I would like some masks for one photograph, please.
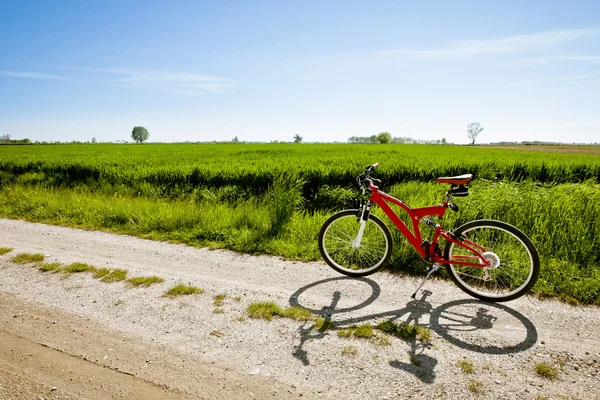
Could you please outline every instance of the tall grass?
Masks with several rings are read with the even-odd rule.
[[[382,165],[375,174],[384,181],[384,190],[415,207],[439,204],[447,187],[432,182],[436,176],[471,172],[476,174],[469,197],[457,199],[462,211],[458,213],[448,212],[443,226],[456,227],[470,220],[482,218],[499,219],[515,225],[529,235],[540,251],[542,262],[541,277],[535,289],[538,293],[586,303],[600,304],[600,180],[600,157],[591,155],[530,153],[516,151],[444,146],[276,145],[162,145],[138,146],[116,145],[62,146],[13,147],[0,145],[0,216],[133,234],[152,239],[175,241],[196,245],[228,248],[239,252],[273,254],[303,260],[318,260],[317,236],[320,226],[332,211],[354,206],[356,193],[354,178],[367,165],[379,160]],[[394,270],[420,274],[428,267],[397,230],[392,229],[396,245],[390,266]]]

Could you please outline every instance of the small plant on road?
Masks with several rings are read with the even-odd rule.
[[[165,296],[170,297],[174,297],[182,295],[186,295],[199,294],[204,293],[204,290],[195,286],[189,286],[181,284],[179,284],[169,289],[165,294]]]
[[[92,272],[96,272],[97,268],[88,264],[82,263],[73,263],[66,266],[61,270],[65,275],[70,276],[70,275],[75,273]]]
[[[29,263],[36,263],[43,262],[45,258],[46,257],[42,254],[22,253],[13,257],[11,260],[12,261],[16,263],[24,264]]]
[[[39,270],[43,272],[59,272],[62,266],[60,263],[56,262],[54,263],[43,263],[38,265]]]
[[[150,285],[164,282],[164,279],[156,276],[151,276],[147,277],[134,277],[127,279],[126,284],[127,287],[141,287],[139,286],[147,287],[152,286]]]
[[[466,374],[472,374],[474,373],[474,369],[473,364],[470,360],[464,359],[457,362],[457,366],[461,369],[462,372]]]
[[[537,375],[543,377],[547,379],[553,380],[558,378],[558,369],[553,366],[543,362],[541,362],[536,364],[535,369]]]
[[[126,278],[128,271],[123,269],[115,269],[113,270],[109,270],[109,272],[104,274],[100,277],[99,277],[103,282],[107,282],[107,283],[124,281]]]
[[[0,247],[0,255],[3,255],[8,253],[14,250],[11,248],[4,247]]]
[[[481,394],[485,392],[485,388],[483,382],[482,382],[478,380],[472,380],[468,382],[468,387],[470,391],[477,394]]]
[[[218,307],[220,307],[224,305],[224,301],[227,297],[227,294],[225,293],[220,293],[222,294],[218,294],[213,297],[213,304]]]
[[[353,346],[344,346],[341,351],[341,353],[343,356],[350,357],[356,357],[358,351],[357,347]]]

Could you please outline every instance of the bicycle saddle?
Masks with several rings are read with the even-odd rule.
[[[445,183],[455,185],[463,185],[469,182],[473,179],[473,175],[471,174],[462,174],[464,175],[449,177],[440,177],[435,180],[435,182],[440,183]]]

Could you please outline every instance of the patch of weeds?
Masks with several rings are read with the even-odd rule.
[[[414,365],[418,367],[420,367],[422,363],[421,360],[418,359],[415,354],[411,353],[409,355],[410,362]]]
[[[103,275],[101,278],[102,281],[107,283],[116,282],[120,282],[125,280],[127,276],[128,271],[123,269],[113,269],[115,270],[111,270],[108,274]]]
[[[536,364],[535,369],[537,375],[543,377],[547,379],[553,380],[558,378],[558,369],[553,366],[542,362]]]
[[[22,253],[15,256],[10,260],[13,262],[22,264],[31,263],[39,263],[44,261],[45,257],[43,254],[35,253],[37,254],[27,253]]]
[[[388,335],[379,335],[375,337],[375,343],[381,346],[389,346],[392,344]]]
[[[353,346],[344,346],[341,351],[341,354],[346,357],[356,357],[358,351],[357,347]]]
[[[110,273],[110,269],[108,268],[100,268],[95,271],[93,275],[94,278],[97,279],[101,278],[109,274]]]
[[[470,360],[464,359],[457,362],[457,366],[461,369],[463,373],[468,374],[472,374],[474,373],[474,369],[473,364]]]
[[[321,316],[316,316],[315,321],[313,329],[315,329],[319,331],[323,331],[331,329],[334,327],[334,323],[329,319],[325,318]]]
[[[45,263],[39,264],[38,269],[43,272],[58,272],[60,271],[62,266],[60,263],[56,262],[54,263]]]
[[[124,301],[122,300],[117,300],[114,305],[114,306],[118,306],[124,304]]]
[[[62,268],[61,271],[66,275],[64,276],[69,276],[75,273],[91,272],[95,272],[97,271],[96,267],[83,263],[72,263]]]
[[[468,387],[470,391],[477,394],[481,394],[485,392],[485,388],[483,382],[482,382],[478,380],[472,380],[468,382]]]
[[[421,341],[424,343],[429,343],[431,339],[431,332],[430,330],[419,325],[412,325],[407,323],[403,323],[397,324],[391,321],[384,321],[375,326],[375,328],[385,333],[396,336],[403,339],[411,340],[416,339]]]
[[[365,324],[361,325],[354,325],[348,328],[344,329],[340,329],[338,332],[338,336],[343,337],[350,337],[352,336],[360,338],[372,338],[374,334],[373,333],[373,326],[369,324]]]
[[[232,299],[236,302],[240,302],[242,300],[242,296],[236,296]]]
[[[218,307],[220,307],[224,305],[224,301],[227,297],[227,295],[226,293],[222,293],[222,294],[215,295],[213,298],[213,304]]]
[[[251,303],[247,308],[247,313],[251,318],[258,319],[265,319],[270,321],[274,316],[282,316],[283,311],[278,305],[272,302],[257,302],[255,303]]]
[[[245,315],[241,315],[238,317],[238,321],[243,322],[241,321],[245,321],[246,317]]]
[[[298,321],[306,321],[314,319],[314,314],[310,311],[297,306],[293,306],[295,307],[290,307],[283,310],[282,316],[288,317]]]
[[[425,344],[427,344],[431,342],[431,330],[423,327],[421,326],[417,326],[417,332],[416,339],[420,341]]]
[[[189,286],[181,284],[179,284],[167,290],[167,291],[164,296],[171,297],[177,297],[175,296],[185,295],[200,294],[204,292],[204,290],[200,288],[193,286]]]
[[[4,255],[14,250],[15,249],[4,247],[0,247],[0,255]]]
[[[164,282],[164,279],[156,276],[151,276],[147,277],[134,277],[127,279],[126,284],[127,287],[141,287],[139,286],[147,287],[152,286],[150,285]]]
[[[217,314],[221,314],[224,313],[224,309],[220,307],[218,307],[213,310],[213,313]]]

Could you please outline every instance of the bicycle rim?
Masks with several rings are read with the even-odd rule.
[[[389,255],[391,240],[382,227],[371,218],[367,220],[360,245],[353,243],[359,232],[360,224],[357,220],[356,214],[346,214],[334,219],[327,225],[321,236],[321,243],[323,255],[328,264],[340,272],[348,275],[363,276],[376,271],[386,263]]]
[[[449,264],[449,270],[455,282],[460,288],[478,298],[493,301],[504,301],[516,298],[526,293],[535,282],[539,268],[537,253],[524,234],[508,224],[494,224],[482,222],[456,230],[468,240],[484,248],[481,252],[486,259],[493,265],[489,268],[473,267]],[[446,257],[451,261],[463,261],[474,262],[474,254],[461,246],[451,243]]]

